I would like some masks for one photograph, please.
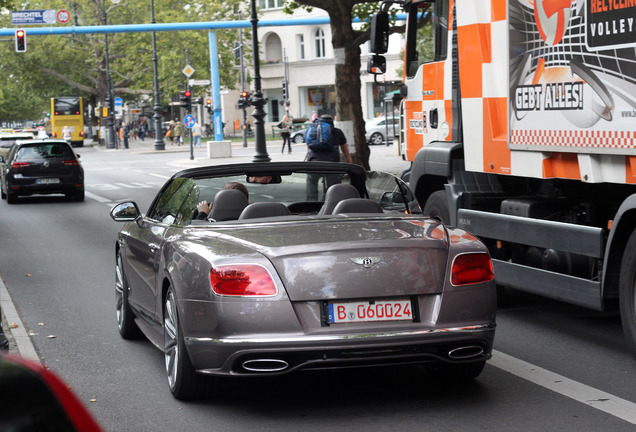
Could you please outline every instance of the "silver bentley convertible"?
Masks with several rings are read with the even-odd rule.
[[[115,243],[116,271],[116,315],[120,335],[127,340],[143,334],[164,353],[169,388],[177,399],[192,399],[211,391],[216,376],[276,375],[308,370],[420,363],[439,378],[462,380],[477,378],[491,354],[495,330],[496,290],[490,257],[485,246],[468,232],[442,225],[438,220],[422,216],[418,203],[406,184],[388,173],[366,172],[357,165],[323,162],[270,162],[194,168],[178,172],[164,185],[144,215],[133,201],[119,204],[110,211],[113,220],[126,222]]]

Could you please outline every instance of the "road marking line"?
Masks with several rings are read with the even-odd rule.
[[[498,351],[494,350],[492,358],[488,363],[489,364],[550,390],[607,413],[636,425],[636,404],[624,399],[575,381],[542,368]]]
[[[85,191],[85,196],[95,200],[102,203],[109,202],[113,201],[112,200],[87,191]]]

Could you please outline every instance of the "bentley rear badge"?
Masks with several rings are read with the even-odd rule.
[[[355,258],[350,258],[350,260],[356,264],[362,265],[363,267],[368,268],[381,261],[381,257],[357,257]]]

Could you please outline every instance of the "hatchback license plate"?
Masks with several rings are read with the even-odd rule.
[[[412,321],[413,317],[410,299],[402,299],[400,300],[385,300],[367,301],[345,302],[336,302],[328,304],[328,315],[329,323],[345,323],[358,322],[381,321]]]
[[[60,179],[58,178],[39,178],[41,179],[36,179],[36,183],[39,184],[55,184],[60,183]]]

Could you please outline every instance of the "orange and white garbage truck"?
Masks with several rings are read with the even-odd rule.
[[[404,80],[401,91],[399,148],[404,158],[412,162],[410,170],[404,174],[423,206],[424,212],[479,236],[491,249],[498,284],[600,311],[618,303],[627,344],[636,357],[636,0],[408,0],[384,4],[401,3],[407,15],[404,54]],[[382,10],[373,19],[369,72],[380,73],[373,66],[383,66],[389,31],[388,13]]]

